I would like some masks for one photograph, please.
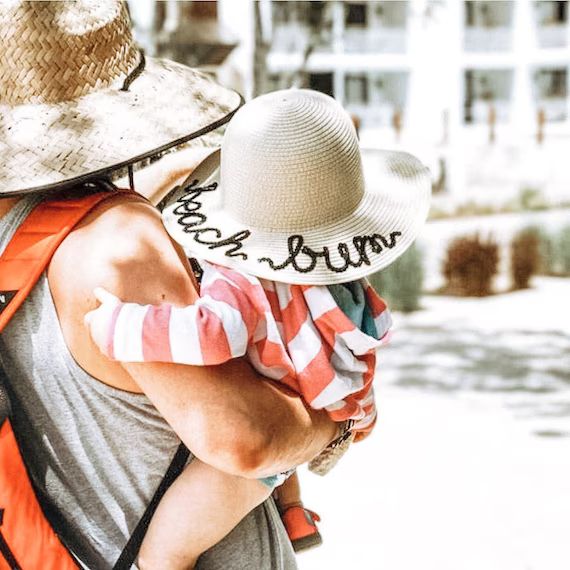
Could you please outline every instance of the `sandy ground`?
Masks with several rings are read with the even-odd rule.
[[[569,313],[570,279],[537,278],[533,289],[479,300],[426,296],[423,310],[408,316],[396,315],[394,340],[380,359],[378,398],[380,414],[379,426],[370,439],[354,447],[348,456],[325,478],[302,472],[305,503],[322,515],[323,547],[298,556],[300,570],[359,568],[390,570],[566,570],[570,567],[570,541],[567,528],[570,515],[570,324]]]

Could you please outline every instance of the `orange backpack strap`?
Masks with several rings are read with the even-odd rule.
[[[78,222],[97,205],[106,200],[121,194],[128,198],[145,199],[131,191],[119,190],[115,192],[101,192],[76,198],[67,198],[48,200],[39,203],[18,228],[0,258],[0,333],[7,324],[18,308],[24,301],[49,263],[57,248]]]
[[[36,496],[29,478],[10,422],[8,401],[2,393],[2,379],[0,370],[0,570],[78,570],[78,565],[73,556],[64,546],[46,518]],[[106,200],[121,194],[127,199],[145,199],[129,191],[107,191],[76,198],[46,200],[36,206],[16,231],[0,258],[0,332],[5,327],[18,308],[24,301],[49,263],[57,248],[78,222],[96,206]]]
[[[9,418],[7,402],[3,402],[1,396],[2,380],[0,371],[0,570],[78,570],[78,565],[73,556],[61,542],[44,515],[27,474]],[[143,197],[131,191],[119,190],[115,192],[103,192],[78,198],[47,200],[39,204],[19,227],[0,258],[0,333],[22,304],[49,263],[56,249],[81,219],[97,205],[106,200],[122,194],[124,200],[137,200],[147,202]],[[114,566],[113,570],[131,570],[148,526],[158,504],[169,486],[185,467],[189,456],[189,450],[181,443],[167,471],[123,551]]]

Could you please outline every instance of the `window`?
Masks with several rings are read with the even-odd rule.
[[[558,69],[542,70],[538,72],[538,80],[542,97],[547,98],[566,98],[567,94],[567,72],[565,68]]]
[[[363,75],[347,75],[345,79],[345,94],[347,103],[352,104],[364,104],[368,103],[368,78]]]
[[[290,6],[288,2],[277,1],[273,0],[271,5],[272,9],[272,14],[273,20],[275,24],[279,24],[286,23],[290,21]]]
[[[309,25],[314,28],[320,28],[323,23],[323,18],[325,6],[325,2],[313,0],[314,1],[309,2],[309,10],[308,17]]]
[[[568,6],[569,2],[567,0],[561,1],[547,1],[542,0],[538,1],[535,1],[534,5],[537,12],[539,25],[556,25],[565,24],[568,19]]]
[[[346,14],[345,19],[346,25],[361,26],[365,26],[367,23],[367,15],[366,4],[362,3],[348,3],[346,6]]]
[[[467,0],[464,4],[464,22],[467,27],[481,27],[486,28],[503,27],[507,27],[511,24],[514,5],[513,1],[499,0],[490,1],[476,0]]]
[[[331,96],[334,96],[333,87],[333,73],[311,73],[309,76],[309,87],[316,90]]]
[[[556,5],[555,21],[559,23],[565,23],[568,19],[568,1],[560,1],[555,3]]]

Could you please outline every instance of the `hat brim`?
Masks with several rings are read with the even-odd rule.
[[[168,60],[147,57],[144,70],[130,85],[128,91],[122,91],[116,84],[69,101],[48,104],[0,105],[0,195],[45,191],[106,174],[208,133],[227,122],[243,102],[240,95],[219,85],[201,72]],[[210,144],[219,142],[219,134]]]
[[[376,151],[366,176],[370,182],[360,203],[353,213],[334,222],[300,231],[274,231],[248,226],[231,216],[223,207],[218,151],[207,158],[184,183],[167,197],[163,213],[163,223],[173,239],[183,246],[187,254],[229,267],[234,267],[260,278],[289,283],[323,285],[353,281],[384,269],[405,252],[415,240],[427,217],[431,193],[431,180],[428,169],[416,158],[406,153],[391,151]]]

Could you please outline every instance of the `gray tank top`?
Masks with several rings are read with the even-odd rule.
[[[112,567],[167,469],[179,443],[177,437],[146,396],[122,391],[101,383],[81,369],[72,357],[64,341],[45,273],[0,337],[0,363],[6,373],[13,414],[13,425],[28,469],[50,521],[65,543],[90,570],[106,570]],[[198,568],[205,570],[287,570],[296,568],[293,553],[273,503],[269,501],[251,513],[222,541],[201,557]],[[21,199],[11,211],[0,220],[0,253],[4,249],[15,231],[38,201],[35,196]]]

